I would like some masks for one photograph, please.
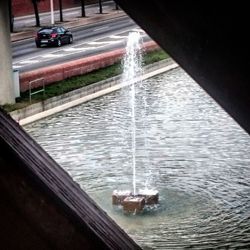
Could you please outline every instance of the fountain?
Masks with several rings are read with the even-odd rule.
[[[112,205],[122,205],[124,213],[138,213],[143,212],[145,205],[152,205],[157,204],[159,199],[159,195],[157,190],[153,190],[146,188],[137,192],[136,181],[136,129],[135,106],[135,88],[134,84],[137,82],[141,82],[142,70],[142,39],[139,32],[134,31],[129,33],[127,41],[126,50],[126,54],[123,60],[123,73],[122,82],[130,84],[131,111],[131,120],[132,128],[131,132],[132,142],[132,156],[133,178],[133,193],[129,190],[114,190],[112,196]]]

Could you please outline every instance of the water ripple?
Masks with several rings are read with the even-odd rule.
[[[130,106],[127,89],[121,90],[79,106],[25,127],[25,128],[63,168],[67,170],[83,189],[87,191],[114,220],[145,249],[250,249],[250,185],[249,181],[250,173],[250,145],[249,136],[186,74],[180,68],[148,80],[136,88],[136,160],[137,184],[139,188],[147,185],[159,190],[160,198],[160,205],[152,209],[146,210],[144,214],[135,216],[125,216],[120,209],[114,209],[111,204],[111,194],[114,189],[132,189],[131,128]]]

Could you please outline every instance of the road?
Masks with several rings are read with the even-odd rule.
[[[34,38],[12,43],[13,64],[13,68],[19,70],[20,73],[29,71],[43,67],[57,64],[101,53],[119,48],[124,48],[129,31],[137,31],[141,33],[144,41],[150,40],[150,38],[127,16],[117,18],[108,20],[93,24],[75,28],[71,30],[73,34],[74,38],[73,44],[67,45],[60,47],[48,47],[36,48]]]

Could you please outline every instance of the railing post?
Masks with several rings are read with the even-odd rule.
[[[33,80],[29,82],[29,101],[31,104],[31,96],[38,93],[43,92],[44,97],[45,95],[45,87],[44,78],[40,78]],[[34,82],[39,82],[37,81],[42,81],[42,89],[37,90],[37,91],[32,92],[32,84],[36,83]]]

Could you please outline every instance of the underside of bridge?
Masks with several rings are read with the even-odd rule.
[[[250,101],[249,52],[249,41],[247,37],[247,32],[249,28],[249,12],[246,2],[227,1],[226,5],[219,1],[181,1],[155,0],[145,1],[115,0],[130,16],[138,24],[199,84],[205,90],[249,133],[250,131],[250,111],[249,113]]]
[[[0,208],[0,214],[1,224],[0,228],[2,249],[140,249],[137,245],[91,200],[59,165],[14,121],[0,109],[0,165],[1,169],[0,182],[1,197]],[[212,1],[177,1],[159,0],[143,1],[115,0],[119,5],[184,69],[244,128],[248,133],[250,132],[249,91],[248,60],[249,52],[247,35],[248,27],[248,12],[247,3],[229,2],[225,5],[220,5]]]

